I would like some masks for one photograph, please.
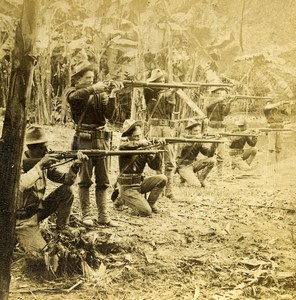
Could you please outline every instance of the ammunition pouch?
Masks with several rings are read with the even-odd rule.
[[[141,174],[123,174],[118,177],[118,183],[121,185],[127,186],[136,185],[140,185],[142,182],[144,178],[143,177]]]
[[[223,121],[211,121],[208,123],[208,127],[213,128],[225,128],[225,125]]]
[[[82,123],[81,127],[76,129],[76,133],[74,139],[76,136],[77,142],[78,145],[80,139],[91,141],[92,145],[92,149],[100,149],[101,144],[101,140],[105,140],[109,141],[112,137],[112,131],[108,131],[101,128],[103,127],[93,127],[93,125],[83,125]]]
[[[231,156],[233,156],[242,155],[244,151],[243,149],[230,149],[229,154]]]
[[[278,129],[276,128],[280,129],[285,127],[284,126],[283,123],[269,123],[268,126],[268,128],[273,128]]]

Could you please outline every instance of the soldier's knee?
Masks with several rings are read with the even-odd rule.
[[[165,174],[156,175],[158,176],[158,182],[157,186],[161,188],[164,188],[166,186],[167,182],[168,181],[167,176],[163,175]]]
[[[138,212],[140,212],[140,215],[146,217],[151,215],[152,214],[152,210],[150,206],[149,207],[147,206],[148,207],[143,208],[145,207],[141,208],[142,209]]]
[[[252,155],[256,155],[258,151],[258,148],[256,147],[252,147],[250,150],[250,154]]]

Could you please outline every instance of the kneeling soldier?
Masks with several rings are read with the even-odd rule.
[[[143,179],[143,173],[146,163],[152,170],[159,170],[162,164],[162,157],[160,152],[156,154],[129,155],[119,156],[119,164],[120,174],[118,178],[119,188],[119,197],[117,201],[122,201],[122,203],[134,209],[139,211],[141,215],[148,216],[153,212],[156,213],[157,211],[155,204],[167,184],[167,177],[162,174],[155,175]],[[135,150],[149,145],[149,141],[142,139],[142,122],[129,119],[124,121],[122,137],[127,137],[127,141],[122,143],[119,148],[121,150]],[[149,193],[148,199],[146,200],[143,194],[147,193]]]
[[[205,180],[207,176],[214,166],[216,162],[215,158],[213,158],[217,147],[217,143],[212,143],[209,148],[205,146],[201,143],[188,143],[181,149],[181,153],[177,160],[178,172],[182,180],[186,182],[192,186],[200,186],[205,187]],[[202,124],[200,120],[190,120],[189,125],[184,129],[188,130],[189,136],[196,139],[202,137],[201,130],[201,126]],[[200,153],[208,158],[203,158],[197,159],[198,153]]]
[[[254,146],[257,144],[257,136],[247,136],[248,133],[247,128],[247,121],[241,118],[236,124],[238,128],[239,133],[246,133],[246,136],[236,136],[232,137],[230,142],[229,149],[230,147],[229,154],[231,156],[231,160],[232,168],[235,169],[236,167],[240,170],[245,171],[251,170],[251,165],[258,151],[257,147]],[[243,149],[247,143],[250,147],[247,149]]]

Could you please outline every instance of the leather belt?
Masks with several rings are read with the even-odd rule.
[[[140,174],[123,174],[118,177],[118,183],[121,185],[134,185],[141,184],[142,180],[142,175]]]
[[[150,122],[151,125],[156,126],[167,126],[174,127],[175,123],[173,120],[163,119],[151,119]]]
[[[230,149],[229,154],[230,156],[234,156],[243,154],[244,150],[240,149]]]
[[[209,127],[214,128],[225,128],[225,124],[221,121],[210,121],[208,125]]]

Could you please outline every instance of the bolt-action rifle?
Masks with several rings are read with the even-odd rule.
[[[258,128],[259,131],[268,133],[269,132],[285,131],[295,131],[294,129],[280,128]]]
[[[183,82],[177,83],[157,83],[153,82],[139,81],[125,80],[122,82],[125,87],[153,88],[153,89],[174,88],[178,89],[187,88],[193,88],[206,87],[219,86],[223,87],[224,86],[232,87],[234,85],[232,84],[222,84],[202,83],[197,82],[191,83],[181,83]],[[112,81],[110,81],[109,84],[112,89]]]
[[[226,140],[216,139],[198,138],[163,138],[166,142],[166,143],[170,144],[179,143],[224,143],[228,141]]]
[[[250,100],[248,99],[252,100],[250,99],[268,100],[272,100],[274,98],[270,97],[259,96],[247,95],[243,95],[237,94],[239,95],[231,95],[227,96],[228,98],[239,99],[245,99]]]
[[[247,95],[242,95],[238,94],[240,95],[226,95],[220,99],[218,99],[214,102],[230,102],[228,103],[238,100],[243,99],[250,100],[254,99],[261,100],[271,100],[274,98],[270,97],[266,97]]]
[[[148,149],[140,150],[136,149],[138,150],[119,150],[115,151],[109,150],[78,150],[90,158],[103,158],[109,156],[133,155],[154,154],[160,153],[165,151],[166,150],[158,149]],[[77,150],[73,150],[69,151],[49,151],[48,155],[47,156],[58,159],[58,160],[67,159],[76,159],[77,157]],[[35,164],[39,162],[41,158],[25,158],[23,161],[23,170],[26,172],[32,168]]]
[[[259,134],[251,133],[247,133],[231,132],[222,132],[217,134],[223,137],[230,136],[245,137],[258,137]]]

